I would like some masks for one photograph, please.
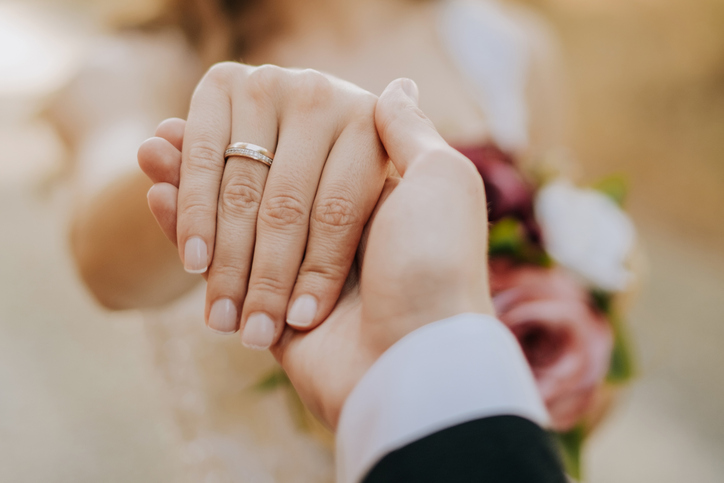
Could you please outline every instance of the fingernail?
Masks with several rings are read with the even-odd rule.
[[[187,272],[196,274],[203,273],[207,270],[208,266],[207,264],[208,256],[207,247],[204,241],[199,237],[193,237],[188,239],[185,245],[184,256],[184,267]]]
[[[402,79],[401,86],[402,89],[409,98],[417,105],[419,98],[419,91],[415,82],[410,79],[404,78],[406,79]]]
[[[237,327],[237,310],[233,301],[227,298],[223,298],[216,301],[212,306],[209,314],[208,323],[209,328],[217,332],[227,334],[235,332]]]
[[[287,317],[287,323],[297,327],[308,327],[313,323],[317,312],[318,304],[316,298],[310,295],[300,295],[292,305]]]
[[[242,343],[245,347],[256,350],[264,350],[270,347],[273,341],[275,331],[275,327],[274,323],[269,316],[261,312],[250,314],[248,318],[242,334]]]

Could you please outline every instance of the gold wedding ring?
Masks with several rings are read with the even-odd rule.
[[[260,162],[268,166],[271,166],[274,158],[274,154],[260,146],[249,143],[241,142],[230,144],[225,151],[224,155],[225,157],[225,162],[230,157],[236,156],[249,158]]]

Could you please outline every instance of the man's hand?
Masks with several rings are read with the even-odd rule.
[[[417,106],[417,88],[411,80],[399,79],[389,85],[378,101],[375,118],[380,137],[392,161],[403,178],[389,181],[371,220],[367,237],[362,244],[364,256],[358,285],[349,284],[332,313],[320,326],[310,332],[299,332],[288,327],[280,342],[270,348],[286,371],[305,404],[331,428],[335,429],[343,403],[355,385],[382,353],[407,334],[424,325],[447,317],[466,312],[493,314],[487,271],[487,213],[483,184],[477,171],[469,160],[447,145]]]

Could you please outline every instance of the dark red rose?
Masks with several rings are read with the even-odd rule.
[[[489,222],[495,222],[506,217],[512,217],[521,221],[529,233],[532,241],[538,242],[540,232],[534,217],[533,204],[534,187],[525,179],[511,158],[492,144],[473,148],[459,148],[458,150],[472,161],[483,179],[489,210]]]

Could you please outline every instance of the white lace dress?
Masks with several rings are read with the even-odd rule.
[[[308,430],[295,412],[296,408],[290,392],[283,385],[266,391],[257,385],[275,370],[275,361],[269,353],[246,350],[241,345],[238,337],[219,335],[206,328],[203,322],[205,286],[201,287],[165,309],[146,313],[147,330],[157,365],[166,384],[166,398],[173,411],[183,443],[182,459],[187,468],[188,482],[259,483],[324,483],[333,481],[333,459],[329,438],[320,437],[320,432]]]

